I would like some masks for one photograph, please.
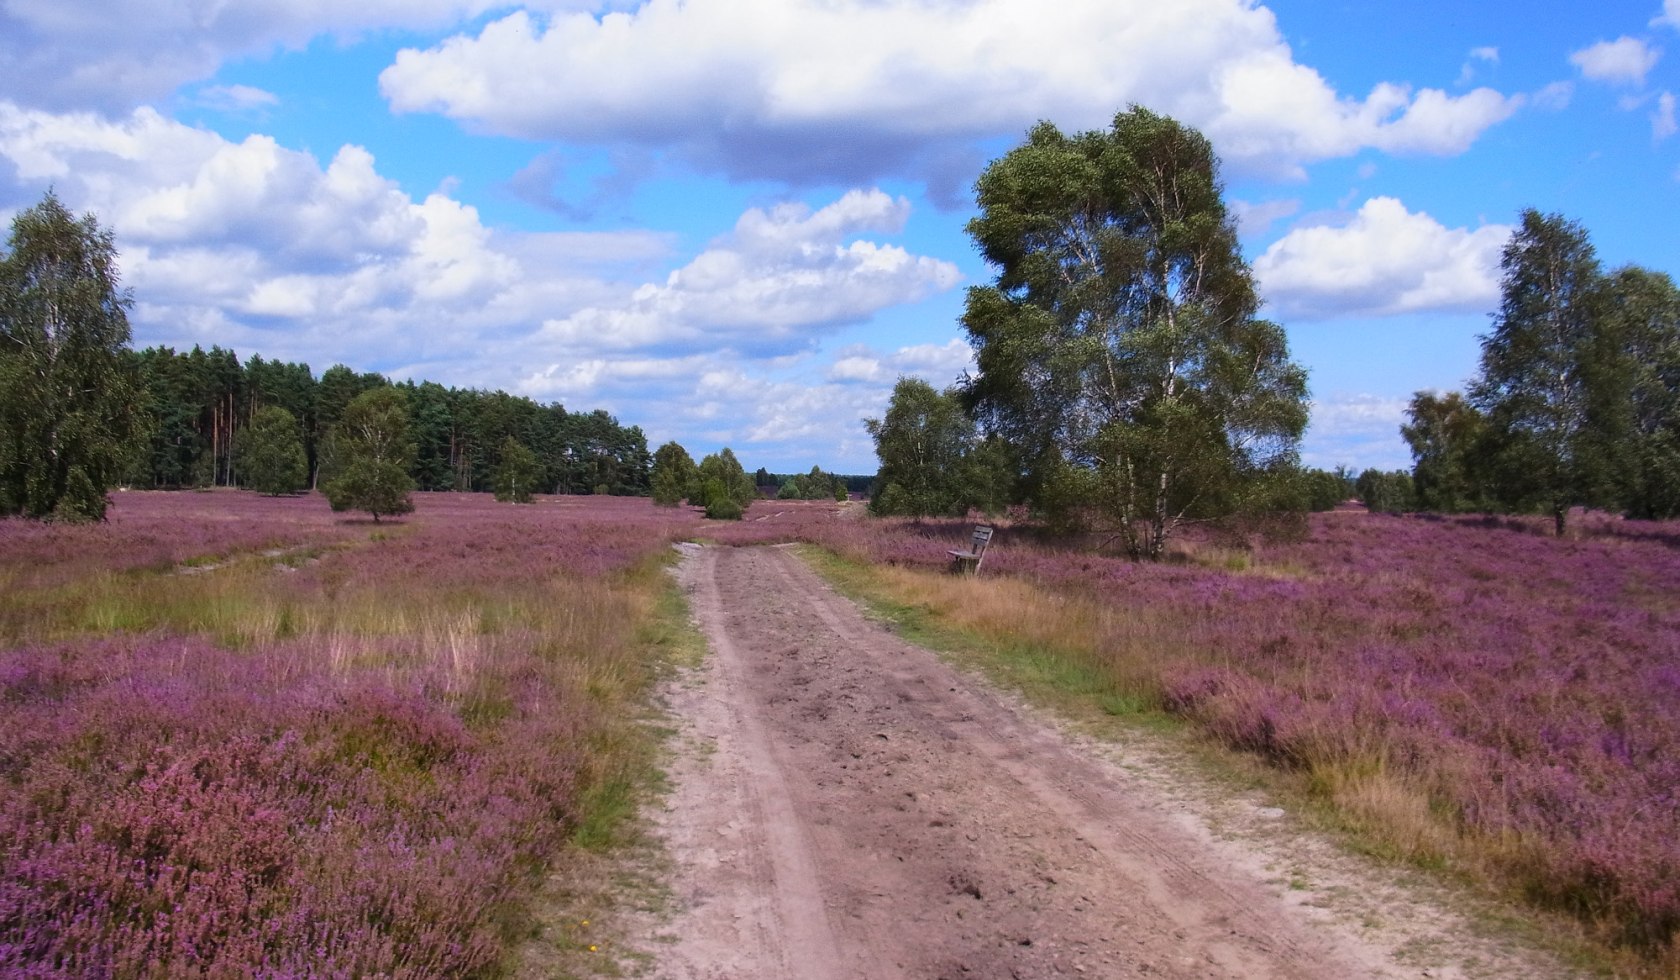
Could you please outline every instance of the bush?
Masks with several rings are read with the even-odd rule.
[[[408,514],[415,509],[410,494],[412,483],[403,467],[392,462],[376,460],[354,460],[340,476],[322,488],[334,511],[367,510],[377,523],[381,516]]]
[[[743,518],[744,510],[736,501],[727,496],[719,496],[709,501],[705,510],[705,514],[708,519],[719,520],[733,520],[738,521]]]

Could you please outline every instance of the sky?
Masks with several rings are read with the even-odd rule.
[[[862,420],[880,416],[900,375],[949,386],[974,365],[960,318],[966,288],[993,279],[967,235],[976,176],[1042,119],[1070,131],[1106,128],[1117,112],[1138,104],[1202,130],[1220,155],[1226,195],[1270,318],[1285,326],[1293,358],[1308,370],[1313,409],[1301,453],[1307,466],[1410,467],[1398,430],[1413,392],[1463,388],[1499,302],[1499,253],[1526,207],[1580,222],[1607,269],[1631,263],[1680,275],[1680,0],[1487,2],[1452,0],[674,0],[360,0],[0,0],[0,220],[36,203],[50,190],[115,233],[136,347],[213,345],[270,358],[520,394],[575,410],[605,409],[658,444],[676,439],[696,457],[729,445],[749,469],[870,473],[878,466]]]

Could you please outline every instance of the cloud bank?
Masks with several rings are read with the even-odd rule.
[[[1483,87],[1458,95],[1384,82],[1361,98],[1338,93],[1316,71],[1296,62],[1269,9],[1236,0],[1071,0],[1049,5],[1030,0],[977,0],[935,4],[909,0],[651,0],[633,11],[539,17],[522,9],[429,48],[403,50],[380,78],[381,89],[396,112],[437,112],[481,130],[539,140],[673,148],[693,166],[734,177],[863,184],[891,171],[914,170],[933,182],[953,180],[952,167],[974,168],[973,141],[1020,132],[1042,117],[1069,128],[1099,128],[1129,102],[1146,105],[1204,129],[1232,167],[1260,172],[1299,174],[1303,165],[1372,148],[1393,153],[1457,154],[1523,101]]]

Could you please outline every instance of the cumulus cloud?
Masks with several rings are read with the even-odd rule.
[[[69,4],[61,0],[12,0],[0,8],[0,90],[16,103],[38,108],[61,109],[92,106],[113,114],[166,97],[182,84],[209,78],[227,59],[269,53],[277,47],[299,48],[319,34],[349,38],[379,28],[441,29],[502,5],[495,0],[366,0],[351,4],[324,0],[265,0],[259,3],[184,3],[149,0],[88,0]]]
[[[1489,46],[1479,46],[1471,49],[1465,62],[1461,68],[1458,84],[1462,86],[1470,84],[1475,78],[1480,64],[1495,65],[1499,64],[1499,51],[1497,47]]]
[[[1499,289],[1499,257],[1513,229],[1502,225],[1486,225],[1473,229],[1444,227],[1427,214],[1410,212],[1395,198],[1379,197],[1368,200],[1345,226],[1317,225],[1295,229],[1268,247],[1252,266],[1270,307],[1285,318],[1318,319],[1340,316],[1381,316],[1423,311],[1485,311],[1498,301]]]
[[[733,230],[660,282],[643,283],[621,300],[548,321],[541,332],[545,341],[568,351],[621,351],[656,348],[671,353],[720,347],[762,358],[802,350],[839,325],[862,321],[880,309],[916,301],[955,285],[961,276],[953,264],[854,236],[869,233],[897,234],[908,216],[909,202],[877,190],[852,191],[819,210],[795,202],[744,212]]]
[[[901,376],[917,376],[939,388],[946,387],[966,371],[972,372],[975,366],[973,349],[969,344],[955,338],[943,344],[925,344],[903,347],[889,354],[880,353],[865,345],[855,345],[839,352],[827,372],[828,381],[849,384],[891,385]]]
[[[1680,0],[1664,0],[1663,11],[1651,21],[1651,26],[1667,26],[1680,28]]]
[[[1659,142],[1680,131],[1680,123],[1677,123],[1676,112],[1676,98],[1672,92],[1664,91],[1658,96],[1656,108],[1651,117],[1653,138]]]
[[[243,113],[265,109],[280,104],[277,96],[265,90],[240,84],[224,86],[211,86],[201,89],[194,100],[204,107],[224,112]]]
[[[1397,431],[1405,421],[1409,400],[1366,393],[1338,393],[1324,399],[1315,399],[1311,406],[1309,427],[1303,437],[1302,462],[1308,466],[1329,469],[1339,465],[1385,469],[1411,469],[1412,461]]]
[[[388,370],[398,349],[409,358],[446,360],[479,352],[483,334],[605,299],[614,287],[591,273],[584,256],[615,256],[630,264],[663,254],[669,243],[662,236],[631,233],[501,236],[483,224],[473,208],[440,193],[416,201],[378,172],[373,157],[361,147],[343,146],[327,164],[261,135],[234,142],[143,109],[115,121],[88,114],[56,114],[0,101],[0,163],[15,183],[0,188],[5,199],[25,203],[49,184],[76,210],[95,212],[117,235],[125,280],[137,292],[136,331],[140,343],[216,344],[288,359],[323,356]]]
[[[1586,79],[1612,84],[1636,86],[1643,85],[1646,75],[1657,64],[1661,53],[1643,40],[1623,35],[1613,41],[1602,41],[1570,54],[1570,60]]]
[[[1574,89],[1573,83],[1566,81],[1560,81],[1547,84],[1530,96],[1528,101],[1534,108],[1550,111],[1560,111],[1567,108],[1573,97]]]
[[[1300,210],[1301,202],[1297,199],[1289,199],[1254,202],[1233,198],[1228,203],[1241,233],[1245,235],[1256,235],[1264,233],[1275,222],[1292,216]]]
[[[975,140],[1020,132],[1044,116],[1070,128],[1100,127],[1128,102],[1147,105],[1203,128],[1234,167],[1295,174],[1306,163],[1372,148],[1397,153],[1457,154],[1522,102],[1485,88],[1458,95],[1385,83],[1360,99],[1336,92],[1317,72],[1296,62],[1268,9],[1240,0],[1194,0],[1164,5],[1142,0],[1069,0],[1049,6],[1029,0],[980,0],[959,5],[903,0],[650,0],[633,11],[540,18],[522,10],[488,22],[476,36],[456,35],[431,48],[404,50],[381,76],[381,89],[395,111],[435,112],[494,131],[528,138],[676,148],[691,164],[741,177],[860,182],[897,168],[918,171],[932,181],[950,177],[943,170],[973,162],[963,150]]]

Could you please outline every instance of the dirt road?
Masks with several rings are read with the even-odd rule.
[[[712,646],[708,665],[671,697],[686,748],[673,773],[674,789],[658,822],[676,864],[677,914],[656,954],[658,976],[710,980],[758,978],[1323,977],[1509,975],[1544,976],[1556,971],[1493,948],[1467,948],[1450,915],[1437,909],[1383,908],[1407,925],[1400,933],[1349,923],[1346,915],[1305,901],[1278,859],[1212,833],[1191,807],[1162,793],[1161,779],[1075,743],[1053,726],[865,618],[785,548],[691,548],[682,572],[696,618]]]

